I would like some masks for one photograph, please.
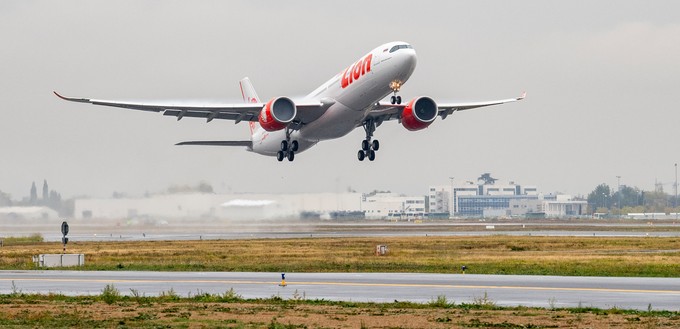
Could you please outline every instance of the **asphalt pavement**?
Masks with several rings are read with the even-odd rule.
[[[109,283],[125,295],[138,294],[148,296],[155,296],[172,291],[181,296],[190,296],[203,293],[221,294],[233,288],[235,292],[245,298],[269,298],[275,295],[285,299],[297,298],[366,302],[383,302],[406,301],[426,303],[444,295],[449,302],[462,303],[474,303],[486,300],[502,306],[561,307],[585,307],[635,309],[646,309],[680,311],[680,278],[581,277],[493,275],[397,273],[286,273],[286,286],[281,286],[281,273],[219,272],[66,271],[50,271],[0,271],[0,294],[9,294],[14,292],[47,294],[56,293],[67,295],[99,295]]]

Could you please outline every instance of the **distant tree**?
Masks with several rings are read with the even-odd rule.
[[[47,204],[49,207],[59,212],[61,210],[62,206],[62,199],[60,194],[53,190],[51,190],[49,196],[49,201]]]
[[[372,191],[366,194],[367,197],[375,196],[375,195],[383,193],[391,193],[391,191],[389,190],[384,190],[386,191],[380,190],[375,189],[375,190]]]
[[[669,204],[670,199],[669,195],[661,190],[658,190],[653,192],[645,191],[643,195],[643,200],[646,212],[665,212],[665,211]]]
[[[175,194],[186,193],[191,192],[192,188],[188,185],[171,185],[167,190],[168,193],[171,194]]]
[[[213,187],[209,184],[205,182],[200,182],[197,186],[183,185],[173,185],[168,188],[167,191],[170,194],[193,193],[195,192],[204,193],[214,193]]]
[[[205,193],[214,193],[213,187],[209,184],[205,182],[200,182],[196,189],[198,192]]]
[[[32,184],[32,186],[30,192],[30,205],[35,205],[37,202],[37,189],[34,181]]]
[[[621,209],[621,214],[626,215],[626,214],[635,213],[644,213],[645,211],[645,207],[640,205],[641,206],[630,207],[632,206],[627,206]]]
[[[60,216],[69,217],[73,217],[75,212],[75,199],[69,199],[61,202],[61,207],[59,210],[59,214]]]
[[[484,185],[493,185],[498,180],[496,179],[491,177],[490,173],[483,173],[478,179],[479,182],[480,180],[483,184]]]
[[[608,210],[611,205],[611,194],[610,187],[605,183],[599,185],[589,194],[587,199],[591,209],[596,209],[596,212],[602,212],[603,209]]]
[[[634,207],[642,205],[642,192],[639,188],[622,185],[620,191],[616,191],[612,196],[612,200],[614,205],[618,208],[629,207]]]
[[[118,192],[114,191],[112,194],[112,198],[117,199],[126,198],[127,196],[128,195],[124,192]]]
[[[5,207],[12,206],[11,196],[7,193],[0,191],[0,207]]]
[[[42,193],[42,203],[46,205],[50,204],[49,203],[49,192],[48,185],[46,179],[45,179],[43,184]]]

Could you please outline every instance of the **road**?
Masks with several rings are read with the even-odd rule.
[[[58,293],[66,295],[99,295],[107,284],[111,284],[123,294],[130,295],[135,291],[141,295],[154,296],[172,291],[182,297],[200,293],[221,294],[232,288],[244,298],[266,298],[277,296],[285,299],[298,298],[352,301],[392,302],[396,300],[425,303],[434,300],[439,296],[446,296],[447,300],[458,303],[472,303],[485,297],[501,306],[566,307],[591,307],[647,310],[650,306],[655,310],[680,311],[680,278],[646,278],[578,277],[442,274],[390,273],[286,273],[286,286],[281,286],[281,273],[205,272],[140,272],[118,271],[0,271],[0,294],[9,294],[14,292],[33,293]]]

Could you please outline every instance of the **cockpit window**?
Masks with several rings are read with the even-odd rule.
[[[410,49],[414,48],[410,45],[406,44],[404,45],[396,45],[391,48],[389,52],[391,53],[401,49]]]

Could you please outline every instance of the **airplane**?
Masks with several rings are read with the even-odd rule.
[[[215,119],[233,120],[236,124],[245,121],[249,123],[251,135],[249,140],[225,141],[185,141],[174,145],[239,146],[258,154],[276,157],[278,161],[293,161],[296,154],[309,149],[321,141],[343,137],[360,126],[365,130],[365,137],[357,154],[358,161],[374,161],[376,152],[380,147],[379,141],[372,138],[377,128],[385,121],[398,120],[408,131],[416,131],[428,128],[438,116],[444,119],[458,111],[518,101],[525,98],[526,92],[516,98],[478,102],[465,102],[437,104],[432,98],[425,96],[416,97],[403,104],[399,92],[414,71],[417,63],[416,51],[409,43],[397,41],[384,44],[364,55],[302,99],[294,100],[285,96],[277,96],[264,103],[257,94],[248,77],[242,79],[239,84],[244,103],[238,104],[196,105],[126,102],[81,98],[65,97],[55,91],[54,94],[63,100],[144,111],[159,112],[166,116],[175,116],[178,121],[185,117],[203,118],[210,122]],[[391,93],[390,102],[381,101]]]

